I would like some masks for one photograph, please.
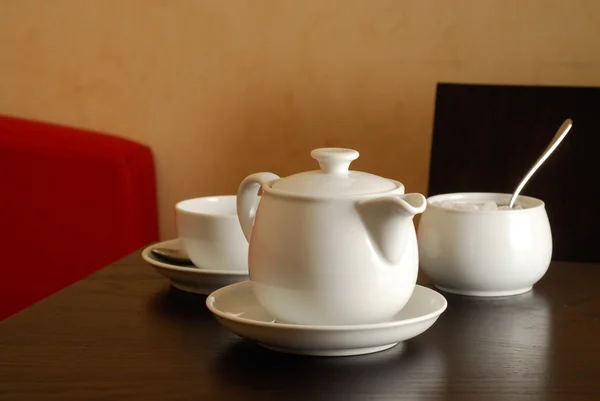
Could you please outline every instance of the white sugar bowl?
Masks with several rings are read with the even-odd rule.
[[[400,182],[361,172],[349,170],[350,163],[360,155],[356,150],[336,148],[324,148],[311,151],[311,156],[319,162],[320,170],[299,173],[283,178],[271,173],[258,173],[248,176],[241,184],[238,191],[238,217],[244,233],[249,242],[249,275],[257,301],[278,321],[306,325],[346,325],[367,324],[388,321],[405,306],[415,287],[418,270],[418,252],[413,217],[426,209],[426,198],[420,194],[404,194],[404,187]],[[261,187],[263,192],[259,206],[257,195]]]
[[[428,207],[421,217],[418,229],[420,267],[431,279],[436,287],[447,292],[465,295],[486,297],[515,295],[531,290],[533,285],[543,277],[549,266],[552,254],[552,238],[550,225],[543,201],[532,197],[518,196],[514,210],[507,207],[511,194],[491,193],[453,193],[428,197]]]

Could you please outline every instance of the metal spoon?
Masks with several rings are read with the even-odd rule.
[[[174,249],[170,248],[163,248],[157,247],[151,249],[151,253],[159,259],[161,259],[169,263],[188,266],[193,265],[191,261],[183,250]]]
[[[517,198],[523,188],[538,169],[558,146],[570,130],[573,124],[572,119],[566,119],[556,133],[548,146],[518,185],[511,198],[508,206],[512,209]]]

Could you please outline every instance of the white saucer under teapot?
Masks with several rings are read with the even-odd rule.
[[[237,201],[237,213],[244,233],[249,242],[249,276],[256,299],[265,310],[279,322],[310,325],[343,325],[370,324],[389,321],[405,306],[415,287],[418,270],[418,249],[413,217],[426,209],[426,198],[420,194],[404,194],[403,183],[367,173],[349,170],[350,163],[360,155],[356,150],[337,148],[322,148],[311,151],[311,156],[319,162],[320,170],[299,173],[283,178],[271,173],[258,173],[248,176],[239,187]],[[259,205],[258,194],[261,187],[263,192]]]
[[[259,344],[272,350],[296,354],[320,356],[345,356],[367,354],[385,350],[421,334],[430,328],[447,308],[447,302],[444,296],[429,288],[417,285],[405,307],[388,321],[374,324],[342,326],[312,325],[297,325],[278,322],[263,308],[258,304],[251,288],[252,282],[244,281],[221,288],[210,294],[206,300],[206,306],[215,316],[222,326],[241,337]]]

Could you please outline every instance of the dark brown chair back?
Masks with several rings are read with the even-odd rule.
[[[599,186],[600,168],[600,88],[578,87],[516,86],[439,83],[437,87],[429,180],[429,195],[453,192],[493,192],[512,193],[521,179],[546,147],[556,131],[566,118],[573,119],[573,128],[557,149],[526,185],[521,194],[541,198],[545,203],[552,230],[554,244],[553,259],[586,262],[600,262],[600,190]]]

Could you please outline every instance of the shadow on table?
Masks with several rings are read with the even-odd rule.
[[[179,321],[183,320],[187,321],[202,322],[210,320],[212,321],[215,319],[205,305],[206,299],[206,295],[196,294],[185,292],[174,287],[170,286],[165,290],[158,293],[151,299],[150,305],[151,309],[161,317],[166,319]]]
[[[239,396],[241,400],[248,388],[263,390],[263,399],[304,399],[308,396],[312,400],[363,400],[380,395],[385,398],[407,397],[412,400],[424,399],[428,400],[443,399],[443,390],[445,386],[446,368],[443,356],[435,347],[415,341],[409,341],[382,352],[366,355],[346,357],[321,357],[293,355],[272,351],[245,340],[239,340],[213,361],[214,380],[222,382],[229,392],[228,397]]]
[[[552,303],[550,295],[535,289],[527,293],[508,297],[487,298],[469,297],[444,293],[448,301],[448,309],[440,318],[429,334],[444,355],[448,370],[446,394],[464,399],[487,399],[491,389],[498,392],[494,398],[500,400],[542,399],[551,379],[549,373],[552,368],[554,322],[552,312]],[[465,398],[461,391],[468,387],[471,398]]]

